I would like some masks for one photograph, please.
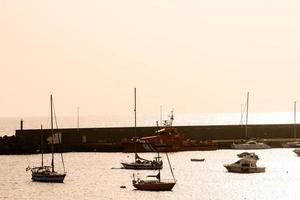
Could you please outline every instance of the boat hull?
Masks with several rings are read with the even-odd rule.
[[[162,169],[162,163],[156,164],[157,165],[150,164],[146,164],[130,163],[121,163],[124,169],[128,169],[141,170],[153,170]]]
[[[203,159],[192,159],[194,158],[190,159],[191,161],[196,162],[201,162],[205,161],[204,157]]]
[[[268,145],[263,143],[259,144],[237,144],[233,143],[232,145],[231,143],[231,148],[234,149],[246,150],[253,149],[270,149],[272,148]]]
[[[300,142],[298,141],[296,142],[292,142],[282,143],[282,147],[285,148],[299,148],[300,146]]]
[[[234,166],[228,165],[224,165],[224,167],[229,171],[227,172],[240,173],[261,173],[265,172],[265,167],[244,167]]]
[[[218,147],[217,144],[213,143],[209,144],[209,143],[200,144],[196,145],[165,145],[146,143],[138,143],[134,144],[133,142],[124,142],[122,143],[121,143],[123,148],[123,152],[128,153],[130,153],[135,152],[135,148],[134,145],[136,145],[136,151],[139,152],[158,152],[156,151],[163,152],[168,152],[187,151],[210,151],[217,150]]]
[[[132,185],[138,190],[155,191],[171,191],[175,185],[177,183],[173,182],[172,183],[166,182],[158,182],[154,183],[137,183]]]
[[[63,183],[64,179],[66,175],[67,174],[52,174],[48,175],[42,174],[32,174],[32,179],[33,181],[42,182],[46,182],[59,183]]]

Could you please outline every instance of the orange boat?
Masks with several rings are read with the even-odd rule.
[[[183,134],[180,133],[176,128],[172,127],[173,118],[173,114],[171,114],[169,123],[165,123],[165,127],[155,132],[155,135],[151,136],[144,137],[138,138],[126,139],[126,138],[121,141],[121,144],[123,148],[123,152],[134,152],[136,147],[137,152],[153,152],[157,151],[162,152],[190,151],[209,150],[217,150],[217,144],[210,140],[197,140],[185,139]]]

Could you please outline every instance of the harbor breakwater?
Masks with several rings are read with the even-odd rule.
[[[84,128],[60,129],[54,132],[59,132],[58,139],[59,137],[60,142],[57,141],[56,148],[57,151],[70,152],[89,152],[93,151],[106,152],[122,152],[121,140],[125,138],[132,138],[135,132],[133,127],[112,127],[110,128]],[[50,152],[51,130],[45,128],[42,132],[38,129],[21,129],[15,131],[15,136],[5,136],[0,139],[0,154],[17,154],[38,153],[41,148],[41,141],[44,141],[44,148],[45,152]],[[245,136],[245,125],[209,125],[207,126],[173,126],[188,139],[195,140],[212,140],[218,143],[218,148],[230,148],[230,144],[235,141],[237,142],[247,138]],[[294,124],[260,124],[258,125],[248,125],[248,138],[255,138],[264,139],[264,141],[273,147],[281,147],[282,142],[294,140]],[[154,127],[137,127],[136,132],[136,137],[141,137],[155,135],[155,132],[160,128],[152,126]],[[295,128],[300,128],[298,124]]]

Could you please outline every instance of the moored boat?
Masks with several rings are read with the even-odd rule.
[[[245,149],[243,150],[252,149],[268,149],[272,148],[268,145],[262,142],[258,142],[255,140],[248,140],[247,142],[243,143],[235,143],[231,144],[231,148],[234,149]]]
[[[63,182],[66,175],[65,168],[63,172],[59,172],[55,171],[54,152],[54,137],[53,118],[53,102],[52,95],[50,96],[51,108],[51,151],[52,155],[51,166],[46,166],[44,165],[43,152],[43,140],[42,125],[41,128],[41,145],[42,159],[41,166],[37,167],[27,167],[26,170],[31,170],[32,174],[32,181],[43,182],[61,183]],[[63,155],[61,154],[62,161],[63,167],[64,169],[64,166]],[[60,141],[60,137],[58,140]]]
[[[125,169],[145,170],[153,170],[162,169],[163,165],[163,163],[159,156],[155,157],[155,160],[149,160],[139,157],[138,154],[135,154],[135,158],[134,162],[121,162],[122,167]]]
[[[202,162],[206,160],[204,158],[200,159],[192,158],[190,160],[194,162]]]
[[[53,173],[52,168],[51,166],[43,166],[41,167],[35,167],[31,169],[32,173],[32,179],[33,181],[44,182],[54,182],[61,183],[63,182],[66,175],[66,173],[59,173],[54,171]]]
[[[169,120],[165,120],[164,126],[155,132],[155,135],[145,137],[128,139],[126,138],[122,139],[121,144],[123,148],[123,152],[134,152],[135,150],[138,152],[166,152],[189,151],[202,151],[215,150],[219,147],[216,143],[211,140],[201,140],[185,139],[183,134],[178,131],[178,129],[172,126],[174,118],[172,111]]]
[[[133,143],[134,146],[133,147],[135,154],[134,161],[132,162],[121,162],[122,168],[125,169],[146,170],[153,170],[162,169],[163,163],[160,159],[159,155],[153,160],[148,160],[144,158],[141,158],[138,154],[137,148],[136,131],[136,88],[134,88],[134,120],[135,118],[134,131],[135,135]]]
[[[259,142],[255,140],[251,139],[243,143],[235,143],[231,144],[231,148],[234,149],[270,149],[271,147],[263,142]],[[248,138],[248,118],[249,100],[249,92],[247,92],[246,110],[246,115],[245,132],[245,137]]]
[[[172,190],[176,183],[177,182],[175,182],[171,180],[169,182],[165,180],[161,181],[162,180],[141,180],[137,179],[139,180],[133,180],[133,185],[136,189],[140,190],[157,191],[168,191]]]
[[[145,180],[137,178],[136,180],[135,175],[133,177],[132,183],[134,187],[138,190],[155,191],[171,191],[175,185],[176,184],[176,180],[170,163],[169,158],[167,152],[166,154],[171,172],[173,177],[173,180],[161,180],[160,169],[157,175],[149,175],[146,177],[152,177],[156,179],[152,180]]]
[[[243,157],[236,162],[231,164],[227,164],[223,166],[228,170],[228,172],[239,173],[260,173],[265,172],[265,167],[258,167],[257,164],[258,156],[252,153],[248,154],[243,154]]]

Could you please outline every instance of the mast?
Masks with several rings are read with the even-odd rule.
[[[244,115],[243,110],[243,104],[241,104],[241,114],[240,121],[240,125],[243,125],[243,113]]]
[[[160,125],[162,128],[162,105],[160,105]]]
[[[79,105],[77,108],[77,131],[79,131]]]
[[[43,131],[42,130],[43,128],[41,124],[41,155],[42,153],[41,158],[41,167],[43,167],[44,166],[43,159],[44,148],[43,147]]]
[[[52,172],[54,172],[54,140],[53,125],[53,103],[52,94],[50,95],[51,109],[51,132],[52,142],[51,146],[52,158],[51,164],[52,168]]]
[[[135,156],[135,160],[136,160],[138,156],[137,157],[137,152],[136,137],[137,137],[136,132],[136,88],[134,88],[134,146]]]
[[[248,114],[249,100],[249,92],[247,92],[247,96],[246,109],[246,117],[245,132],[245,137],[248,138],[248,126],[247,128],[248,122]]]
[[[296,109],[297,111],[296,107],[297,101],[294,101],[294,139],[296,139],[296,122],[297,124],[296,119],[296,111],[297,113]]]

